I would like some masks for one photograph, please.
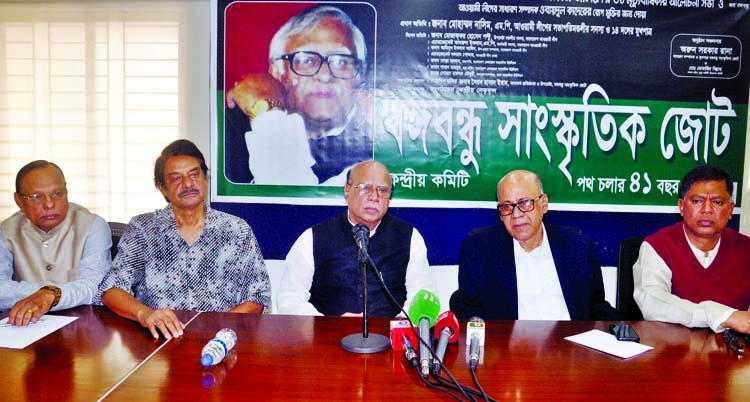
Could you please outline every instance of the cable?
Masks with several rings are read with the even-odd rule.
[[[419,331],[414,326],[408,314],[400,304],[395,299],[387,287],[382,277],[382,273],[377,269],[374,262],[367,253],[367,261],[375,276],[380,286],[383,288],[384,292],[391,303],[400,310],[408,320],[411,330],[415,335],[419,342],[427,346],[432,358],[439,361],[441,369],[445,372],[453,384],[451,388],[460,392],[467,401],[477,401],[467,393],[466,388],[471,389],[459,383],[448,369],[436,355],[432,349],[432,345],[427,344],[426,340],[422,339],[419,335]],[[426,378],[418,370],[418,376],[432,389],[446,393],[446,391],[438,388]],[[448,392],[447,393],[455,398],[456,396]],[[487,399],[486,394],[483,394],[486,401]],[[433,372],[433,377],[436,375]]]
[[[450,396],[458,401],[462,401],[461,400],[458,395],[456,395],[444,389],[439,388],[425,377],[421,375],[421,370],[418,364],[416,365],[412,364],[412,366],[420,379],[421,379],[423,383],[431,389],[445,394]],[[472,402],[476,402],[475,399],[467,399]]]
[[[433,377],[439,382],[443,384],[439,386],[454,388],[454,386],[442,376],[436,373],[433,373]],[[468,386],[462,384],[461,386],[463,387],[465,392],[471,395],[480,397],[484,397],[483,393],[472,388]],[[498,402],[492,398],[487,396],[487,400],[490,402]]]
[[[476,375],[476,370],[477,369],[474,368],[470,369],[470,370],[474,384],[475,384],[485,402],[489,402],[489,398],[481,386]]]

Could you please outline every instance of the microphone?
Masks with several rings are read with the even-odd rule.
[[[352,334],[345,337],[341,340],[341,345],[343,349],[353,353],[375,353],[383,351],[387,349],[389,345],[389,339],[382,335],[369,333],[368,291],[367,271],[367,267],[370,266],[375,270],[374,263],[372,263],[367,253],[370,231],[367,225],[360,223],[353,227],[353,237],[359,249],[358,254],[358,265],[360,269],[362,287],[362,291],[359,295],[362,301],[362,320],[363,328],[361,334]]]
[[[414,333],[411,329],[411,324],[408,320],[402,319],[404,320],[392,320],[390,323],[390,340],[393,351],[399,351],[403,350],[403,346],[402,337],[406,336],[410,340],[410,344],[414,345],[417,341],[416,335]]]
[[[369,243],[370,228],[364,223],[360,223],[355,225],[352,230],[354,239],[359,249],[363,249],[366,253]]]
[[[404,351],[404,355],[407,360],[414,368],[418,367],[419,363],[417,359],[416,353],[409,338],[405,335],[402,335],[401,340],[401,344]]]
[[[440,302],[438,297],[433,293],[427,290],[422,289],[417,292],[412,301],[409,311],[409,315],[412,322],[415,326],[419,326],[421,342],[419,343],[420,349],[421,372],[424,377],[429,376],[430,362],[430,329],[434,324],[440,310]]]
[[[436,353],[436,358],[433,362],[433,373],[439,373],[442,362],[447,348],[447,344],[456,342],[459,336],[459,327],[457,319],[452,311],[447,311],[440,314],[437,319],[435,326],[435,337],[438,338],[438,343]]]
[[[467,324],[467,331],[466,335],[467,345],[469,345],[469,363],[470,369],[475,370],[477,367],[479,361],[481,350],[480,348],[484,346],[485,336],[485,324],[484,320],[478,317],[472,317]]]

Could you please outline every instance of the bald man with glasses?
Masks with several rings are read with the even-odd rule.
[[[389,172],[381,163],[370,160],[355,165],[351,170],[344,189],[347,211],[320,223],[305,231],[293,245],[286,258],[287,270],[282,280],[279,292],[279,312],[283,314],[306,315],[359,315],[363,313],[361,299],[362,287],[360,283],[361,273],[358,263],[358,248],[353,237],[353,228],[358,224],[365,224],[369,230],[369,254],[382,276],[389,290],[399,304],[408,306],[414,294],[421,289],[433,290],[434,285],[429,277],[425,243],[419,232],[410,224],[387,213],[392,192],[392,184]],[[370,271],[368,275],[368,312],[369,316],[392,317],[399,313],[399,307],[392,305]]]
[[[525,320],[619,320],[618,315],[604,298],[603,280],[596,249],[591,239],[571,229],[544,224],[542,220],[548,209],[548,196],[544,193],[541,181],[534,172],[518,170],[509,173],[500,180],[497,187],[498,209],[503,226],[497,225],[471,235],[462,241],[459,254],[459,287],[450,299],[450,308],[459,318],[482,317],[486,319]]]

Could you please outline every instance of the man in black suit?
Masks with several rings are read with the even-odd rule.
[[[571,320],[619,320],[617,313],[604,298],[603,280],[596,250],[591,239],[571,229],[543,224],[542,219],[548,208],[549,201],[538,176],[532,172],[520,170],[509,173],[498,182],[498,208],[504,227],[497,225],[471,235],[461,242],[459,258],[459,287],[450,300],[451,310],[460,318],[478,316],[486,319]]]

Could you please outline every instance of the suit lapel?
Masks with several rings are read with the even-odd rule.
[[[492,248],[493,251],[490,263],[493,268],[492,272],[494,276],[493,280],[497,283],[502,292],[493,296],[497,304],[498,310],[507,310],[514,319],[518,319],[518,295],[516,271],[512,238],[503,226],[500,226],[500,232],[496,242],[493,243]]]
[[[557,274],[571,320],[576,320],[578,315],[578,310],[575,305],[575,298],[574,298],[576,282],[575,277],[577,273],[576,268],[571,261],[576,260],[571,253],[583,252],[583,250],[569,250],[564,238],[559,234],[555,228],[550,225],[545,225],[546,232]]]

